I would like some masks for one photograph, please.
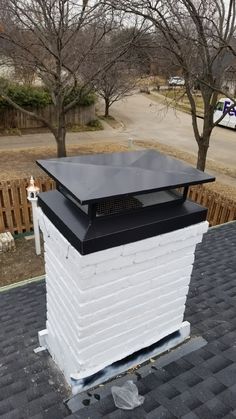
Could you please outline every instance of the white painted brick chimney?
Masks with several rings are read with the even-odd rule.
[[[39,208],[38,211],[40,226],[44,236],[45,246],[47,301],[47,330],[41,334],[41,344],[45,338],[47,348],[69,383],[71,375],[81,378],[88,377],[114,362],[156,342],[181,328],[196,246],[202,239],[202,235],[208,230],[208,222],[204,222],[165,234],[86,255],[81,255],[62,235]]]

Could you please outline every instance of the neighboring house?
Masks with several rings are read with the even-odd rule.
[[[236,415],[236,228],[236,221],[209,230],[197,250],[188,298],[185,319],[191,322],[191,339],[186,343],[140,368],[129,372],[124,376],[88,392],[82,393],[74,400],[74,414],[70,415],[63,402],[68,395],[68,390],[61,375],[56,368],[47,352],[34,353],[34,349],[38,346],[37,332],[45,326],[45,285],[43,280],[6,290],[0,289],[0,419],[61,419],[67,417],[71,419],[160,419],[209,419],[233,419]],[[115,407],[111,393],[111,385],[121,385],[129,379],[135,381],[141,395],[145,397],[144,404],[132,411],[119,410]],[[195,343],[203,340],[201,347]]]
[[[232,96],[236,97],[236,64],[231,66],[228,69],[225,73],[223,84],[222,88]]]
[[[222,88],[225,92],[226,95],[227,93],[232,96],[236,97],[236,56],[232,52],[227,50],[224,55],[222,62],[220,62],[216,63],[216,72],[219,68],[223,73]],[[236,52],[236,38],[232,38],[231,45],[232,51]]]
[[[10,79],[10,80],[14,79],[15,70],[13,64],[11,66],[10,62],[9,65],[4,58],[5,57],[1,57],[0,62],[0,78]]]
[[[2,56],[0,58],[0,78],[2,78],[21,84],[28,84],[36,86],[40,86],[42,85],[42,81],[41,80],[37,75],[32,72],[28,71],[23,68],[15,68],[14,62],[9,58]]]

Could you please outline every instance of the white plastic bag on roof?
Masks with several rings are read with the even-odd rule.
[[[112,387],[111,390],[114,402],[116,407],[125,410],[132,410],[139,406],[143,404],[144,400],[144,397],[138,394],[138,390],[137,386],[132,382],[134,381],[129,380],[122,386],[121,387],[115,386]]]

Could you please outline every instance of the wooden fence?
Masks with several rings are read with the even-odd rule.
[[[191,200],[202,205],[208,209],[207,219],[210,225],[210,226],[214,226],[222,224],[231,221],[236,220],[236,202],[226,198],[224,196],[209,189],[205,186],[195,186],[190,188],[188,196]]]
[[[29,182],[29,179],[22,179],[6,182],[0,182],[0,232],[10,231],[11,233],[16,234],[28,232],[32,231],[33,226],[32,221],[31,206],[27,200],[26,188]],[[190,189],[189,198],[198,203],[208,208],[208,216],[207,218],[211,226],[213,226],[231,221],[236,220],[236,202],[226,199],[218,193],[213,192],[205,186],[195,186]],[[55,182],[48,178],[37,178],[36,183],[39,187],[41,191],[47,191],[55,188]]]
[[[28,232],[32,231],[33,227],[32,215],[31,208],[31,204],[28,202],[26,188],[29,183],[29,179],[23,179],[6,182],[0,182],[0,232],[10,231],[11,233],[16,234]],[[47,191],[55,188],[55,182],[49,178],[37,178],[36,184],[40,187],[40,191]]]
[[[13,109],[0,109],[0,129],[30,129],[44,127],[43,123],[17,110]],[[89,106],[78,106],[70,110],[66,115],[66,122],[67,126],[84,125],[95,119],[95,105],[93,104]],[[37,114],[42,117],[49,121],[52,125],[56,125],[55,107],[52,105],[47,106],[47,107],[37,110]],[[31,110],[34,111],[34,109]]]

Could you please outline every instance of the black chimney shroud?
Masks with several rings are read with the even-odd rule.
[[[189,186],[214,181],[215,178],[188,165],[153,150],[104,154],[84,155],[75,157],[40,160],[36,162],[44,171],[56,181],[57,189],[39,194],[39,203],[45,214],[73,246],[82,254],[86,254],[162,234],[198,223],[206,219],[207,209],[186,199]]]

